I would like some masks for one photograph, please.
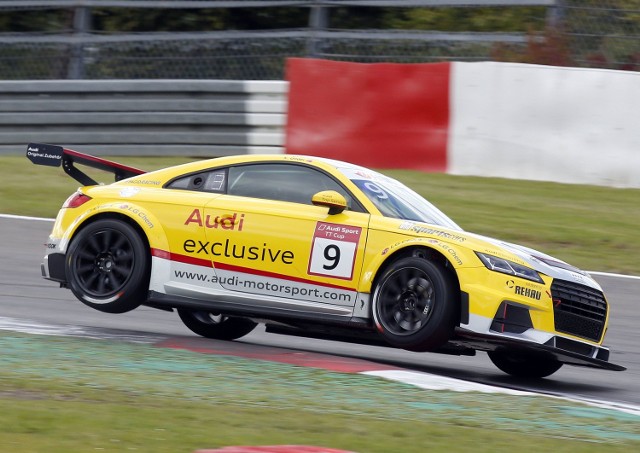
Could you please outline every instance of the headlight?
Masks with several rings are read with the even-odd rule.
[[[490,270],[518,277],[540,283],[544,283],[538,272],[530,268],[505,259],[500,258],[492,255],[484,254],[479,252],[475,252],[476,254],[486,267]]]

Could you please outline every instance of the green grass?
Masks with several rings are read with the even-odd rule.
[[[0,371],[0,450],[15,452],[69,452],[90,451],[191,452],[198,449],[237,445],[301,444],[364,452],[495,452],[532,451],[576,452],[635,451],[640,447],[640,417],[544,397],[522,397],[424,390],[370,376],[344,374],[282,364],[106,341],[35,336],[0,331],[0,343],[4,365]]]
[[[556,256],[584,269],[640,275],[640,243],[638,229],[640,222],[640,190],[512,180],[493,178],[466,177],[395,170],[386,173],[401,180],[435,204],[466,230],[522,244]],[[79,185],[59,168],[34,166],[25,157],[5,156],[0,158],[0,213],[54,217],[63,201]],[[114,160],[147,170],[151,170],[186,162],[188,158],[119,157]],[[101,173],[103,181],[109,182],[110,174]]]

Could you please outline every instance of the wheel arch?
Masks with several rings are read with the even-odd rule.
[[[372,291],[380,278],[388,268],[392,264],[402,258],[414,256],[434,261],[439,264],[451,274],[455,281],[458,289],[460,289],[460,283],[455,268],[455,264],[441,251],[420,242],[417,242],[396,250],[384,258],[379,264],[374,262],[372,267],[376,268],[376,271],[371,273],[371,278],[364,283],[370,286],[369,290]]]
[[[368,283],[370,284],[369,290],[372,295],[379,280],[390,266],[398,260],[408,257],[419,257],[439,264],[450,276],[455,286],[455,292],[458,296],[454,303],[457,304],[458,317],[459,319],[463,310],[461,296],[461,287],[458,275],[455,269],[455,265],[450,258],[440,251],[422,242],[415,242],[397,250],[385,257],[383,261],[378,266],[376,272],[372,273],[372,277]],[[373,306],[372,299],[369,308],[369,315],[372,316],[371,311]]]
[[[123,211],[113,210],[114,206],[104,206],[104,209],[94,209],[92,213],[85,212],[80,217],[74,226],[66,232],[64,239],[66,249],[72,240],[80,231],[96,221],[103,219],[112,219],[124,221],[130,225],[135,229],[146,244],[149,253],[151,253],[151,249],[169,250],[168,238],[157,217],[136,205],[130,204],[118,204],[117,207]]]

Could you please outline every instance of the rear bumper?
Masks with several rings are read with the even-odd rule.
[[[61,253],[50,253],[44,257],[43,262],[41,265],[41,270],[43,278],[61,283],[63,284],[67,282],[65,267],[65,254]]]

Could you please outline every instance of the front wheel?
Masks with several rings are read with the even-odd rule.
[[[418,257],[402,258],[391,265],[384,273],[375,287],[372,306],[373,318],[378,330],[388,343],[396,347],[417,351],[427,351],[436,349],[447,341],[451,336],[457,321],[459,298],[452,276],[442,266]]]
[[[205,311],[196,311],[184,309],[178,309],[178,314],[185,325],[193,332],[199,335],[207,338],[225,340],[235,340],[251,332],[258,324],[248,319],[235,317],[229,317],[216,313]]]
[[[124,313],[137,307],[146,300],[149,280],[150,260],[147,248],[136,229],[122,221],[111,219],[102,219],[87,225],[72,239],[66,255],[65,271],[69,287],[76,297],[85,304],[100,311],[111,313]]]
[[[488,356],[497,368],[506,373],[515,377],[530,378],[543,378],[551,375],[557,371],[562,367],[562,363],[547,356],[513,352],[509,351],[496,350],[488,352]]]

